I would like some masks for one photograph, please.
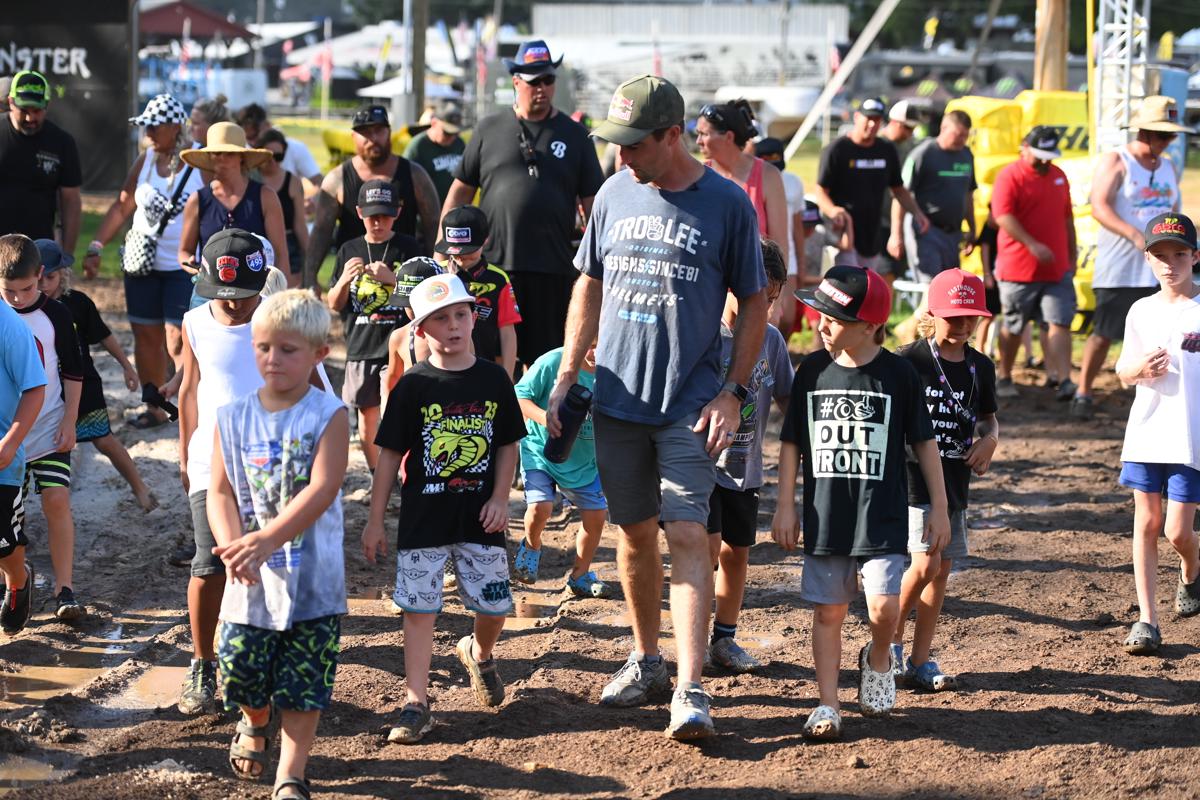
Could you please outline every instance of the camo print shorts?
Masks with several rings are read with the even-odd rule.
[[[505,547],[466,543],[399,551],[397,559],[396,587],[393,598],[395,603],[405,611],[415,613],[438,613],[442,607],[443,577],[447,561],[452,558],[460,596],[466,608],[486,615],[507,616],[513,607],[509,586],[508,556]]]
[[[330,705],[333,689],[340,642],[340,616],[333,615],[294,623],[291,629],[280,631],[227,622],[221,624],[218,648],[218,664],[223,682],[225,706],[231,711],[240,705],[258,709],[273,703],[277,708],[298,711],[324,710]]]

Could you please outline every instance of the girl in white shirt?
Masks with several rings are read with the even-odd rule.
[[[1126,652],[1137,655],[1156,654],[1161,644],[1156,602],[1157,542],[1160,529],[1181,557],[1181,573],[1176,591],[1175,612],[1184,617],[1200,614],[1200,551],[1192,523],[1200,496],[1200,417],[1194,411],[1200,400],[1200,288],[1192,280],[1192,267],[1200,260],[1194,223],[1184,215],[1172,212],[1153,217],[1145,228],[1145,258],[1160,283],[1160,291],[1133,304],[1126,321],[1124,345],[1116,370],[1124,385],[1137,385],[1122,451],[1121,484],[1133,490],[1135,500],[1133,561],[1139,616],[1124,644]],[[1165,492],[1167,501],[1164,515],[1162,499]]]

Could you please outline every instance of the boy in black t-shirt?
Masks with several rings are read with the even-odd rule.
[[[882,276],[858,267],[834,266],[816,289],[797,291],[798,299],[822,313],[818,330],[826,348],[807,357],[797,371],[781,439],[778,504],[772,527],[773,540],[789,551],[796,546],[801,531],[794,496],[799,459],[803,460],[803,547],[805,555],[800,596],[814,605],[813,656],[821,702],[802,730],[807,738],[836,739],[841,733],[837,683],[841,657],[841,627],[860,575],[866,596],[872,639],[859,653],[859,703],[864,716],[888,715],[896,699],[890,643],[899,616],[899,598],[908,534],[905,446],[912,446],[931,493],[931,507],[923,537],[937,553],[950,535],[941,469],[919,377],[909,363],[881,348],[892,295]]]
[[[510,378],[496,365],[473,356],[470,347],[474,300],[458,276],[443,273],[423,280],[409,295],[415,331],[429,342],[430,357],[407,370],[392,392],[376,439],[381,451],[373,485],[369,519],[362,535],[364,553],[369,562],[386,553],[384,518],[394,479],[403,460],[405,466],[398,528],[395,603],[404,611],[405,671],[408,699],[388,740],[407,744],[419,741],[432,727],[427,692],[435,619],[442,606],[443,572],[448,560],[453,559],[463,605],[475,612],[474,633],[459,640],[455,652],[467,670],[476,696],[486,706],[498,706],[504,698],[504,688],[491,653],[512,607],[505,537],[509,491],[517,461],[517,442],[526,434],[523,419]]]
[[[489,235],[487,218],[478,207],[467,205],[450,210],[443,219],[441,237],[435,248],[437,252],[449,256],[454,269],[468,279],[477,314],[472,336],[477,357],[501,363],[509,375],[513,375],[517,356],[517,338],[514,325],[522,321],[510,280],[505,271],[487,262],[481,253]]]
[[[390,181],[372,179],[361,186],[357,200],[357,212],[366,229],[366,233],[343,244],[338,250],[333,277],[327,300],[329,307],[342,315],[347,350],[342,399],[349,407],[358,411],[358,436],[368,466],[373,472],[379,457],[374,441],[380,418],[381,392],[381,374],[388,361],[388,338],[393,329],[404,321],[401,309],[391,304],[390,299],[396,283],[396,267],[408,259],[422,253],[415,238],[391,230],[400,212],[400,202]]]
[[[998,443],[998,424],[996,420],[995,372],[993,362],[971,347],[968,343],[980,319],[989,317],[983,280],[960,269],[947,269],[931,281],[927,295],[929,310],[918,323],[920,339],[897,353],[915,367],[923,383],[925,400],[933,425],[945,483],[951,535],[947,546],[938,553],[922,538],[930,508],[930,491],[916,461],[908,460],[909,490],[909,550],[913,560],[903,579],[900,602],[901,611],[892,646],[895,664],[903,663],[903,633],[909,613],[917,607],[912,651],[901,675],[911,684],[932,691],[952,689],[956,682],[953,676],[943,674],[929,651],[953,561],[968,556],[966,517],[970,474],[985,475]]]

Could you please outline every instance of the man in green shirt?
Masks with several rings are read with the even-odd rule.
[[[460,106],[455,101],[445,100],[436,105],[429,129],[413,138],[404,152],[405,158],[421,165],[431,177],[437,190],[439,200],[443,204],[454,179],[453,174],[465,149],[465,144],[460,135],[462,124],[462,114]]]

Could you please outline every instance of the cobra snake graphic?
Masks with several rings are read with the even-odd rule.
[[[432,431],[433,440],[429,455],[436,466],[440,466],[438,477],[447,477],[461,469],[478,463],[487,449],[487,439],[478,435],[449,433],[444,431]]]

